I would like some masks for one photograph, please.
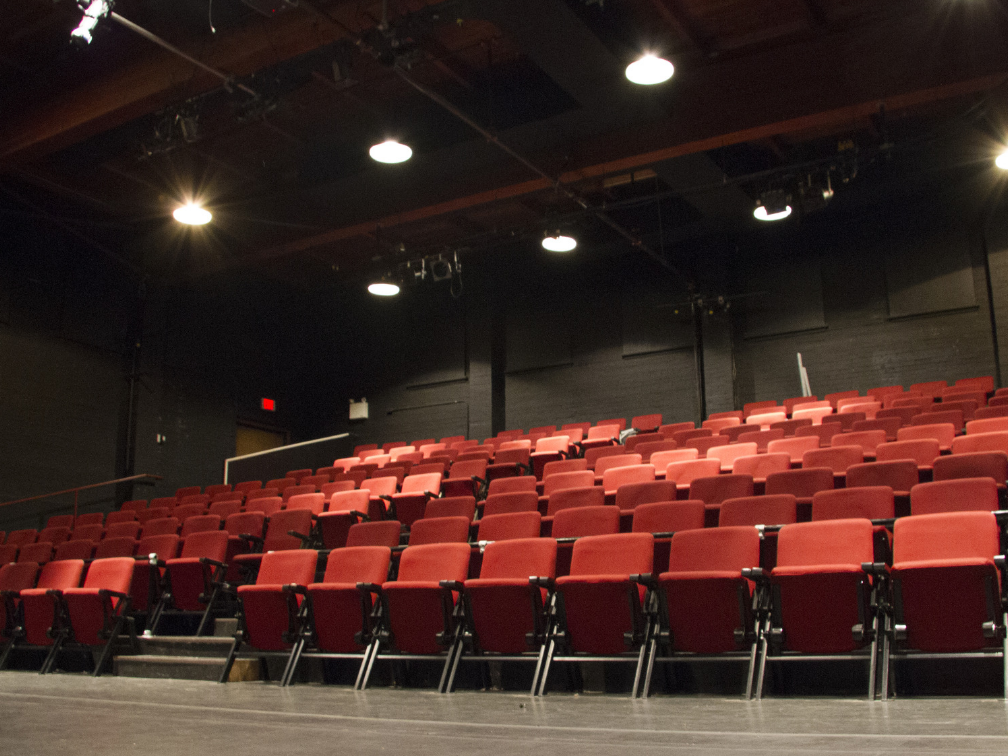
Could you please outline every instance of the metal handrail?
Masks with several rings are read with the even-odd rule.
[[[34,496],[8,501],[0,503],[1,508],[9,505],[52,498],[62,495],[72,493],[74,494],[74,517],[77,518],[79,493],[81,491],[128,482],[147,481],[159,481],[164,478],[160,475],[145,473],[76,487]]]

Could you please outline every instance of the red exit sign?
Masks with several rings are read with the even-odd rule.
[[[275,411],[276,407],[275,400],[270,398],[261,398],[261,408],[266,411]]]

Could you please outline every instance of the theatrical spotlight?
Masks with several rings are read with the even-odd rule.
[[[762,221],[777,221],[788,217],[793,212],[790,203],[791,197],[785,192],[778,190],[764,192],[761,196],[754,211],[755,218]]]
[[[101,19],[107,16],[112,11],[113,0],[78,0],[78,6],[84,14],[79,24],[71,33],[71,42],[81,47],[85,47],[91,43],[93,31]]]

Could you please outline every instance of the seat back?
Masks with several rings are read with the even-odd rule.
[[[541,531],[541,514],[537,511],[517,512],[485,515],[479,522],[479,527],[477,537],[477,541],[495,541],[525,538],[538,538]]]
[[[384,546],[362,546],[337,549],[330,552],[322,582],[330,584],[353,585],[360,583],[380,585],[387,580],[391,554],[391,548]]]
[[[665,533],[704,527],[706,507],[702,501],[689,500],[642,503],[633,510],[632,532]]]
[[[762,454],[767,452],[767,447],[770,441],[777,440],[784,438],[786,434],[784,428],[776,428],[772,427],[767,430],[748,430],[744,432],[740,432],[734,440],[735,444],[743,444],[756,443],[756,451],[752,454]],[[743,456],[752,456],[748,454],[738,454],[736,458]]]
[[[713,433],[718,434],[721,430],[741,425],[741,419],[736,417],[725,417],[723,418],[709,418],[702,422],[702,427],[711,429]]]
[[[834,478],[832,470],[828,468],[805,468],[769,474],[766,479],[765,494],[771,494],[790,493],[800,498],[810,498],[818,491],[834,489]]]
[[[605,456],[597,459],[593,468],[596,476],[602,476],[608,471],[620,467],[639,465],[643,463],[643,455],[638,453],[624,453],[615,455]],[[586,462],[587,465],[587,460],[581,460]]]
[[[460,516],[465,517],[470,522],[474,521],[476,508],[476,500],[474,496],[462,495],[429,500],[425,506],[424,518],[456,517]]]
[[[811,419],[814,425],[822,423],[824,417],[833,414],[833,407],[827,403],[825,407],[809,407],[802,405],[795,408],[791,414],[792,419],[801,419],[806,418]]]
[[[93,524],[89,525],[77,525],[74,530],[69,540],[89,540],[95,542],[99,541],[103,537],[105,530],[101,524]]]
[[[429,492],[437,496],[440,491],[442,476],[440,473],[435,473],[417,474],[411,474],[404,479],[401,489],[401,493],[422,493]]]
[[[33,529],[20,529],[9,532],[5,545],[22,546],[36,542],[38,533]]]
[[[74,522],[74,528],[96,525],[103,525],[106,516],[101,512],[94,512],[92,513],[79,514]]]
[[[245,512],[259,512],[266,516],[270,516],[282,510],[283,504],[283,499],[279,496],[265,496],[247,500],[245,507]]]
[[[766,525],[783,525],[797,522],[797,509],[796,496],[789,494],[777,494],[779,495],[750,496],[727,499],[722,502],[719,514],[719,529],[728,527]]]
[[[146,509],[148,506],[148,500],[131,500],[123,502],[118,511],[125,512],[135,512],[142,509]]]
[[[885,430],[866,430],[864,431],[855,431],[838,436],[834,436],[831,440],[831,446],[860,446],[863,450],[864,454],[870,456],[874,456],[877,446],[887,441]]]
[[[831,469],[836,474],[844,474],[851,465],[860,464],[864,459],[864,453],[862,447],[858,445],[832,446],[828,448],[814,449],[805,452],[802,457],[802,468],[808,468],[823,467]],[[838,437],[834,437],[835,442]]]
[[[234,500],[226,500],[212,503],[208,510],[208,515],[217,516],[223,519],[230,515],[241,511],[243,502]]]
[[[393,548],[399,545],[402,528],[401,523],[395,520],[386,520],[377,522],[364,522],[355,524],[350,527],[347,536],[346,547],[367,546],[385,546]]]
[[[143,525],[153,520],[158,520],[171,517],[171,510],[166,507],[152,507],[137,512],[137,521]]]
[[[410,529],[408,545],[415,545],[435,543],[468,543],[470,519],[460,516],[449,516],[447,517],[425,518],[415,521]]]
[[[792,524],[783,526],[778,535],[777,567],[782,568],[809,567],[836,568],[840,567],[861,572],[861,564],[874,561],[873,528],[869,519],[844,519]]]
[[[1008,455],[999,451],[963,453],[941,457],[935,460],[933,477],[936,481],[978,477],[992,477],[999,486],[1003,486],[1008,478]]]
[[[36,578],[39,572],[39,565],[30,563],[10,563],[0,566],[0,591],[17,591],[34,587]]]
[[[198,495],[202,494],[202,487],[197,485],[198,486],[190,486],[178,488],[174,497],[180,500],[187,496]]]
[[[484,503],[483,514],[484,518],[488,516],[508,513],[527,512],[537,511],[538,505],[538,495],[533,491],[517,491],[510,493],[499,493],[489,495]]]
[[[33,563],[41,565],[47,563],[53,558],[54,546],[51,542],[45,541],[40,541],[33,544],[26,544],[20,548],[17,559],[17,563]]]
[[[998,451],[1008,454],[1008,431],[994,431],[963,436],[955,438],[952,442],[951,448],[953,454],[969,453],[991,451]]]
[[[675,450],[679,445],[672,439],[664,439],[664,440],[644,442],[636,444],[634,448],[634,453],[641,456],[641,463],[650,463],[652,455],[658,452]],[[608,449],[615,450],[620,447],[602,447],[603,450]],[[614,456],[611,452],[607,455],[603,454],[601,458],[608,456]],[[587,460],[590,449],[585,451],[586,458]],[[589,467],[593,467],[592,461],[589,461]]]
[[[172,512],[172,516],[181,522],[185,522],[188,518],[204,515],[207,511],[207,507],[200,504],[187,504],[176,507]]]
[[[741,576],[741,569],[758,567],[760,562],[760,536],[755,528],[747,526],[684,530],[678,532],[672,537],[669,559],[669,573],[691,573],[730,572]]]
[[[290,497],[287,502],[287,511],[302,509],[308,510],[316,515],[321,514],[325,509],[325,495],[319,492],[298,494]]]
[[[382,476],[384,477],[370,478],[361,483],[360,490],[369,492],[370,496],[378,497],[381,496],[389,496],[395,494],[398,489],[398,482],[396,476]]]
[[[666,480],[673,481],[680,487],[688,487],[695,478],[714,476],[720,474],[720,461],[715,459],[697,459],[689,461],[672,462],[667,465],[665,475]]]
[[[179,534],[183,539],[194,533],[208,531],[220,531],[223,521],[221,516],[208,514],[188,518],[183,522],[181,530]]]
[[[224,520],[224,529],[229,535],[238,536],[246,534],[261,537],[264,530],[266,517],[262,512],[241,512],[230,515]]]
[[[919,475],[916,463],[912,460],[894,460],[883,462],[865,463],[851,466],[847,471],[846,486],[850,488],[856,488],[864,486],[887,486],[904,495],[910,491],[919,482]],[[1005,464],[1008,465],[1008,457]]]
[[[288,532],[293,531],[305,536],[310,536],[312,531],[312,511],[304,509],[286,510],[274,513],[270,518],[263,546],[263,551],[276,551],[298,549],[302,547],[302,540],[296,536],[292,536]]]
[[[777,452],[741,457],[735,460],[733,471],[736,474],[750,475],[755,482],[763,482],[770,473],[783,471],[791,469],[791,454],[784,452]]]
[[[142,538],[152,536],[167,534],[178,534],[181,527],[181,523],[176,517],[164,517],[150,520],[143,524],[140,537]]]
[[[220,494],[232,492],[232,484],[222,483],[224,484],[216,484],[208,485],[205,489],[205,493],[212,498]]]
[[[489,482],[488,489],[488,497],[500,493],[509,493],[523,491],[528,491],[535,492],[537,480],[535,476],[529,475],[524,476],[517,476],[497,478]]]
[[[611,468],[602,473],[602,488],[608,493],[615,493],[622,485],[652,481],[655,479],[655,467],[650,464],[639,464]]]
[[[831,406],[836,407],[838,402],[840,399],[855,398],[859,396],[859,392],[856,390],[847,390],[845,391],[829,393],[824,396],[824,400],[830,402]]]
[[[56,546],[53,556],[53,560],[60,560],[75,559],[90,560],[94,553],[96,542],[89,540],[81,539],[79,540],[70,540]]]
[[[466,479],[470,478],[474,476],[481,478],[485,476],[487,464],[487,459],[478,459],[474,460],[455,462],[449,470],[449,479],[457,479],[461,478]]]
[[[952,560],[976,559],[991,560],[1000,552],[1000,531],[993,513],[976,511],[921,515],[899,518],[894,525],[893,558],[894,569],[924,562],[933,567]]]
[[[554,538],[518,538],[498,541],[488,544],[484,552],[480,572],[480,579],[497,579],[524,580],[531,576],[553,578],[556,574],[557,543]]]
[[[64,515],[54,515],[49,517],[46,523],[45,529],[57,527],[63,527],[72,528],[74,524],[74,517],[71,513]]]
[[[900,417],[877,418],[873,420],[864,420],[853,423],[852,428],[853,432],[878,431],[882,431],[885,435],[885,441],[896,441],[898,429],[904,425]]]
[[[801,463],[804,453],[809,450],[820,448],[820,438],[816,435],[803,436],[797,434],[807,428],[813,428],[813,426],[804,426],[796,429],[796,435],[782,439],[770,441],[767,445],[767,454],[787,453],[792,463]]]
[[[40,589],[49,589],[64,590],[78,587],[84,574],[85,564],[83,560],[64,560],[50,562],[41,568],[36,587]],[[130,561],[132,567],[132,558]]]
[[[326,500],[329,501],[334,494],[351,491],[356,488],[356,482],[352,480],[335,480],[335,481],[321,485],[320,490]]]
[[[953,426],[955,433],[961,433],[964,428],[964,424],[963,413],[961,409],[954,409],[944,410],[936,409],[938,410],[925,412],[912,417],[910,422],[911,426],[920,425],[943,424],[947,423]]]
[[[536,441],[535,448],[535,453],[552,452],[566,452],[570,444],[570,436],[566,434],[554,436],[545,436]]]
[[[934,439],[915,439],[899,441],[887,442],[876,447],[876,461],[892,461],[900,459],[912,459],[920,467],[931,467],[933,463],[940,455],[940,450],[938,441]]]
[[[57,544],[69,539],[72,529],[70,526],[48,526],[38,532],[37,540]]]
[[[592,471],[582,470],[583,471],[564,472],[551,475],[543,480],[543,495],[549,497],[555,492],[566,489],[590,487],[594,485],[595,475]]]
[[[543,467],[543,479],[549,476],[565,472],[570,472],[583,471],[588,469],[588,462],[583,458],[556,460],[545,463]]]
[[[754,455],[758,453],[758,446],[756,442],[740,443],[724,446],[717,446],[708,450],[706,455],[708,459],[715,459],[719,460],[722,471],[732,471],[735,461],[738,457]]]
[[[247,495],[249,492],[257,490],[263,487],[261,480],[248,480],[236,483],[233,487],[233,491],[242,493]]]
[[[995,511],[998,507],[997,483],[991,478],[968,478],[938,481],[918,484],[911,491],[911,515],[933,514],[960,511]]]
[[[677,497],[677,487],[674,481],[658,480],[624,484],[617,489],[615,500],[616,507],[621,510],[632,510],[642,504],[666,501],[674,501]]]
[[[813,521],[857,518],[878,519],[889,519],[895,516],[893,488],[887,486],[869,486],[856,488],[847,488],[818,492],[813,496],[811,517]]]
[[[137,521],[123,522],[113,523],[107,526],[104,536],[105,540],[126,537],[133,539],[138,537],[142,526]]]
[[[158,558],[162,560],[175,558],[177,556],[180,544],[180,537],[176,534],[172,533],[170,534],[162,534],[142,537],[137,543],[136,550],[136,554],[140,556],[146,556],[152,554],[156,554]]]
[[[464,581],[467,575],[471,549],[467,543],[438,543],[408,546],[401,555],[397,582],[439,582],[443,580]]]
[[[689,498],[702,501],[709,505],[721,504],[725,499],[752,496],[754,492],[754,482],[752,476],[737,474],[726,474],[714,476],[697,478],[692,481],[689,488]]]
[[[180,558],[206,558],[222,563],[226,561],[228,542],[228,533],[221,530],[208,530],[192,533],[184,538],[181,549]]]
[[[699,454],[698,450],[692,447],[669,450],[664,450],[652,453],[649,462],[655,467],[656,475],[660,473],[664,475],[670,463],[676,462],[693,461],[699,459]]]
[[[101,589],[128,594],[130,590],[135,560],[128,557],[118,557],[105,559],[95,559],[88,568],[83,587],[87,589]]]
[[[277,551],[264,553],[256,580],[256,585],[282,585],[295,584],[305,586],[313,582],[317,563],[318,552],[312,549]]]
[[[662,424],[662,413],[653,413],[651,414],[639,415],[631,418],[631,427],[639,432],[655,432]]]
[[[743,407],[743,414],[745,418],[753,414],[759,413],[763,413],[770,408],[776,408],[782,411],[784,409],[780,407],[775,400],[765,400],[759,401],[745,403]]]
[[[589,506],[603,506],[605,502],[605,493],[602,487],[588,486],[587,487],[563,489],[551,493],[548,498],[547,509],[547,516],[552,516],[564,509]]]
[[[842,432],[842,423],[829,422],[818,425],[807,426],[796,429],[794,438],[799,438],[814,437],[818,439],[818,446],[822,447],[829,446],[833,436]],[[769,444],[768,451],[777,451],[781,449],[772,448]],[[806,448],[815,448],[817,447],[806,446]],[[800,454],[799,457],[797,461],[800,461]]]
[[[115,537],[111,538],[106,535],[106,538],[94,545],[94,557],[97,559],[117,557],[130,557],[136,553],[137,539],[130,537]]]
[[[553,538],[576,538],[587,536],[619,533],[620,526],[620,517],[618,508],[611,506],[590,506],[565,509],[557,512],[553,522],[551,534]]]
[[[570,576],[611,575],[647,574],[652,572],[654,545],[654,536],[650,533],[637,532],[620,534],[589,536],[577,540],[574,544],[571,563]]]

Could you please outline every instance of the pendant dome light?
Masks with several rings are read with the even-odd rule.
[[[625,72],[627,79],[636,84],[649,86],[663,83],[671,78],[674,72],[674,65],[667,60],[649,53],[628,65]]]

